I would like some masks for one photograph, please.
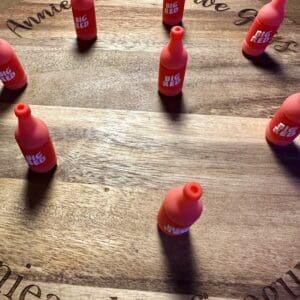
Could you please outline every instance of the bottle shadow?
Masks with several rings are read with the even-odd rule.
[[[158,92],[158,93],[160,100],[161,105],[163,110],[168,116],[172,121],[180,121],[180,120],[184,113],[186,113],[186,109],[184,103],[184,96],[182,92],[179,94],[175,96],[166,96]]]
[[[5,87],[3,87],[0,92],[0,114],[2,114],[9,110],[12,105],[16,103],[21,96],[23,94],[27,87],[27,85],[22,88],[23,89],[13,90],[8,89]]]
[[[300,150],[299,146],[294,143],[289,144],[291,145],[283,146],[277,146],[267,141],[268,144],[272,152],[277,160],[286,170],[289,174],[293,176],[293,179],[298,181],[299,183],[300,181]]]
[[[84,54],[89,52],[90,51],[97,40],[97,36],[95,39],[91,40],[82,40],[77,38],[76,41],[76,52],[80,54]]]
[[[24,201],[25,199],[25,206],[28,212],[32,215],[36,215],[44,203],[54,177],[57,167],[54,167],[51,171],[42,174],[40,173],[36,173],[28,169],[26,176],[26,182],[24,194],[25,196]]]
[[[162,23],[166,37],[170,38],[168,37],[170,37],[170,33],[171,29],[175,26],[180,26],[184,28],[185,28],[184,25],[184,24],[185,23],[181,22],[178,24],[174,25],[170,25],[166,24],[163,22]]]
[[[250,56],[243,52],[242,52],[245,58],[249,61],[255,66],[266,71],[271,73],[282,74],[283,72],[280,64],[271,56],[267,53],[264,52],[262,55],[258,56]]]
[[[170,285],[176,293],[189,294],[196,294],[200,292],[203,288],[203,286],[199,280],[200,275],[197,271],[197,267],[195,259],[194,259],[192,243],[190,234],[188,232],[182,235],[174,237],[166,235],[157,227],[160,243],[166,262],[171,279]]]

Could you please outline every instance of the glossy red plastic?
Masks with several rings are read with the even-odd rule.
[[[285,6],[286,0],[274,0],[269,3],[263,6],[259,12],[252,25],[246,37],[243,42],[243,52],[250,56],[258,56],[262,54],[271,41],[273,37],[276,33],[282,22],[285,16]]]
[[[203,192],[203,190],[200,184],[195,182],[190,182],[183,186],[175,187],[168,192],[165,199],[160,208],[158,213],[157,220],[159,228],[165,233],[172,236],[180,235],[186,233],[189,229],[196,221],[201,215],[203,208],[201,199]]]
[[[168,44],[162,49],[160,56],[159,76],[158,81],[158,86],[159,92],[167,96],[174,96],[180,93],[182,90],[185,74],[188,57],[187,51],[183,46],[182,40],[184,35],[184,29],[180,26],[175,26],[171,29],[170,36],[170,40]]]
[[[292,143],[295,138],[299,135],[300,131],[300,93],[296,93],[287,98],[275,114],[267,127],[266,132],[266,137],[268,141],[276,145],[280,146],[284,146]]]
[[[27,77],[23,68],[18,58],[11,45],[6,41],[0,38],[0,78],[6,88],[15,90],[23,88],[27,83]]]
[[[183,16],[184,12],[185,0],[164,0],[163,3],[163,23],[171,26],[180,24],[182,21]]]
[[[77,35],[78,38],[82,40],[92,40],[96,39],[97,35],[97,31],[96,18],[94,0],[71,0],[71,4],[72,8],[74,23]]]
[[[29,106],[24,103],[20,103],[15,106],[14,110],[15,114],[18,118],[18,125],[15,131],[15,138],[19,146],[30,169],[35,172],[41,173],[45,173],[51,170],[56,166],[57,162],[55,151],[49,132],[47,125],[41,120],[31,115],[31,111]]]

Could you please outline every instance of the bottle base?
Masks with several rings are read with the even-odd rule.
[[[43,168],[36,168],[32,166],[29,167],[29,168],[32,172],[39,173],[47,173],[55,169],[56,169],[57,165],[57,162],[55,161],[56,162]]]
[[[93,35],[78,36],[77,37],[78,40],[81,41],[93,41],[97,39],[97,34],[91,34]]]
[[[180,95],[182,93],[181,89],[180,91],[172,92],[167,92],[159,90],[158,89],[158,93],[163,96],[173,98],[174,96],[174,98]]]
[[[254,56],[254,57],[262,55],[264,53],[265,49],[255,49],[251,48],[245,40],[243,42],[242,49],[243,53],[248,56]]]
[[[20,81],[16,84],[12,85],[5,85],[4,84],[5,88],[12,90],[19,90],[23,88],[27,85],[28,81],[27,82],[27,77],[25,74],[25,77]]]

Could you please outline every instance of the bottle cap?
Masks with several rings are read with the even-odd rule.
[[[183,39],[184,33],[184,28],[180,26],[176,26],[172,27],[170,34],[171,39],[174,40],[179,41]]]
[[[194,201],[196,201],[200,199],[203,193],[203,189],[202,189],[201,185],[195,182],[189,182],[184,186],[183,193],[186,198],[186,199]]]
[[[15,115],[19,118],[23,118],[27,117],[31,115],[31,110],[28,104],[24,103],[20,103],[18,104],[14,107],[14,109]]]

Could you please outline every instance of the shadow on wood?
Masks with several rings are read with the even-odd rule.
[[[262,55],[255,57],[250,56],[243,52],[242,52],[245,58],[250,61],[253,65],[259,68],[271,73],[282,74],[282,69],[280,64],[271,56],[267,53],[263,53]]]
[[[268,144],[274,155],[279,163],[284,166],[284,167],[293,177],[295,179],[299,182],[300,182],[300,150],[299,146],[294,143],[291,144],[287,146],[278,146],[274,145],[269,142],[268,143]]]
[[[17,90],[12,90],[8,89],[5,87],[3,87],[0,93],[0,115],[6,111],[11,107],[11,105],[15,104],[17,101],[21,96],[27,87],[27,85],[21,89]],[[4,103],[9,105],[3,105]]]
[[[158,92],[161,104],[163,111],[167,113],[169,117],[172,121],[179,121],[182,116],[182,114],[186,112],[186,110],[184,104],[184,99],[182,91],[181,93],[175,96],[166,96]]]
[[[76,41],[76,47],[77,45],[76,51],[81,54],[83,54],[89,52],[97,40],[97,36],[95,39],[91,40],[81,40],[77,38]]]
[[[176,293],[189,294],[196,294],[201,292],[202,287],[201,283],[198,282],[200,277],[197,271],[197,266],[193,256],[193,249],[189,232],[180,236],[175,237],[169,236],[165,234],[157,227],[160,242],[166,262],[168,269],[170,273],[171,280],[170,284]]]
[[[44,202],[54,177],[57,167],[56,167],[47,173],[43,174],[32,172],[29,168],[26,177],[27,182],[25,188],[25,205],[29,213],[34,215],[37,214],[40,208]]]

